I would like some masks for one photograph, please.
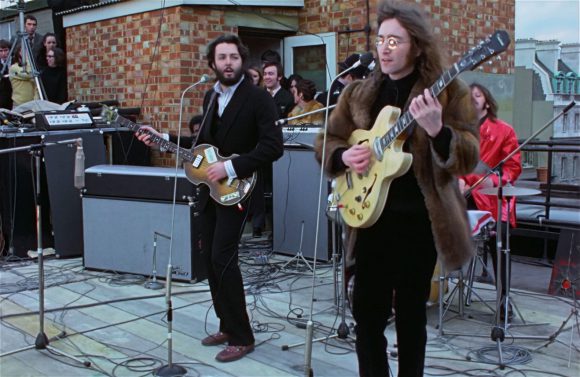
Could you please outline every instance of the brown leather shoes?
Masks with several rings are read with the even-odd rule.
[[[226,343],[229,339],[228,335],[222,332],[218,332],[205,338],[201,341],[201,344],[205,346],[214,346]]]
[[[246,355],[254,350],[254,345],[240,346],[228,346],[223,350],[216,355],[215,360],[222,362],[229,362],[234,361],[240,359]]]

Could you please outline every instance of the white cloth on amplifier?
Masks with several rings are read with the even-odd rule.
[[[28,112],[49,111],[54,110],[58,111],[65,110],[69,106],[70,102],[67,102],[61,105],[61,104],[54,103],[46,100],[33,100],[20,105],[13,109],[13,111],[24,114]]]

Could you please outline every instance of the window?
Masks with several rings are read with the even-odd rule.
[[[574,116],[574,132],[580,132],[580,113],[576,112]]]
[[[567,177],[566,171],[567,161],[567,157],[562,157],[561,161],[560,172],[560,178],[562,181],[566,179]]]
[[[574,178],[578,178],[578,168],[579,158],[578,156],[574,156],[573,158],[572,173],[572,177]]]
[[[563,133],[567,133],[568,131],[568,126],[569,120],[568,115],[566,112],[563,116],[562,127],[562,131]]]
[[[324,34],[286,37],[284,40],[284,67],[286,76],[295,73],[301,74],[305,78],[314,81],[319,91],[325,91],[336,76],[336,33],[322,33]]]

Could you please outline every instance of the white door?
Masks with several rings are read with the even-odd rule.
[[[318,91],[325,91],[336,75],[336,33],[323,33],[314,35],[315,34],[288,37],[284,38],[284,73],[286,77],[293,73],[300,74],[303,78],[311,80],[315,82]]]

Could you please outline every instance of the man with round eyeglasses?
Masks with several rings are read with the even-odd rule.
[[[316,141],[316,154],[330,177],[353,173],[364,176],[377,161],[371,143],[348,143],[353,131],[382,127],[387,131],[391,125],[375,124],[380,112],[389,105],[410,113],[414,122],[396,139],[403,141],[402,150],[412,156],[410,168],[397,178],[391,178],[389,190],[380,194],[387,199],[378,219],[370,227],[348,228],[348,252],[356,258],[353,298],[353,315],[356,322],[356,348],[360,376],[388,376],[387,340],[384,333],[394,305],[398,348],[398,376],[423,376],[426,340],[426,303],[429,296],[431,279],[438,256],[447,268],[456,269],[471,258],[471,240],[464,199],[458,189],[457,176],[472,170],[478,160],[478,137],[475,114],[467,86],[456,79],[436,98],[428,90],[444,71],[440,45],[436,42],[425,14],[413,5],[383,1],[378,6],[378,34],[375,42],[378,64],[367,79],[353,82],[343,91],[327,125],[327,139],[325,145],[321,134]],[[324,144],[325,160],[321,161]]]

